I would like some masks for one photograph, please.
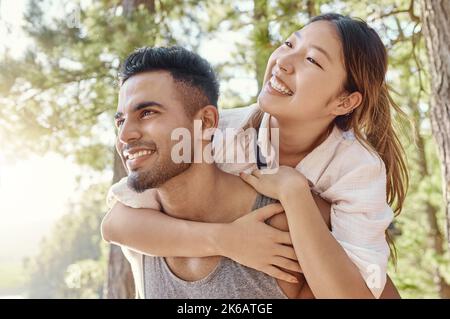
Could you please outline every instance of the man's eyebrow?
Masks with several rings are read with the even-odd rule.
[[[144,108],[153,106],[164,107],[163,105],[157,102],[153,101],[145,101],[147,102],[142,102],[135,105],[132,109],[133,112],[138,111]],[[117,120],[123,117],[123,112],[118,112],[114,114],[114,119]]]
[[[153,101],[146,101],[136,104],[132,109],[133,111],[137,111],[147,107],[156,106],[164,108],[165,107],[161,104],[157,102]]]
[[[331,63],[332,61],[331,57],[326,50],[319,46],[315,45],[311,45],[309,46],[323,53],[327,58]],[[297,38],[301,39],[301,35],[299,31],[297,31],[294,33]]]

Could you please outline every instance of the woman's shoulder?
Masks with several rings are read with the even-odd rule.
[[[228,109],[220,109],[219,114],[219,129],[234,128],[238,128],[243,127],[248,120],[250,116],[258,107],[256,103],[251,105],[243,107],[234,108]]]
[[[376,202],[381,205],[385,205],[386,199],[386,184],[387,178],[385,165],[379,154],[363,141],[359,139],[350,131],[341,131],[335,136],[334,145],[334,150],[331,146],[326,150],[331,154],[321,167],[318,160],[314,167],[312,162],[307,167],[303,167],[304,174],[310,174],[312,183],[315,185],[315,189],[323,197],[333,202],[338,198],[347,198],[347,204],[350,203],[349,198],[371,198],[372,204]],[[365,203],[363,200],[359,203]]]
[[[338,143],[334,158],[334,161],[341,165],[341,174],[344,174],[350,171],[363,168],[371,169],[380,169],[384,174],[385,168],[383,160],[373,147],[367,142],[356,137],[353,130],[343,131],[337,128]]]

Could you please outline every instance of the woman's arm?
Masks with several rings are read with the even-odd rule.
[[[195,222],[171,217],[161,212],[150,209],[134,209],[117,202],[105,217],[101,225],[103,238],[112,243],[124,246],[144,254],[168,257],[174,256],[183,257],[201,257],[219,255],[225,256],[247,266],[266,273],[272,277],[290,282],[297,282],[294,276],[277,268],[283,267],[292,271],[300,271],[294,250],[291,245],[289,233],[278,230],[268,225],[264,221],[284,211],[280,204],[270,205],[252,212],[230,224],[207,223]]]
[[[297,183],[280,194],[280,201],[285,209],[291,234],[293,245],[304,274],[312,291],[317,298],[374,298],[373,294],[367,286],[359,270],[330,232],[320,215],[320,211],[314,201],[307,183]]]
[[[156,210],[131,208],[119,202],[117,202],[104,218],[101,227],[102,235],[105,240],[111,243],[121,245],[144,254],[158,256],[203,257],[217,255],[220,250],[220,243],[217,239],[224,230],[224,224],[211,224],[193,222],[186,220],[174,218]]]
[[[331,205],[319,196],[314,194],[311,196],[313,196],[315,203],[319,209],[322,217],[329,231],[331,231],[330,214]],[[387,276],[386,284],[382,293],[379,299],[400,299],[401,297],[397,289],[389,276]],[[279,214],[271,218],[269,223],[272,226],[285,231],[289,230],[288,222],[285,214]],[[298,299],[310,299],[315,297],[310,288],[307,282],[299,293]]]
[[[401,297],[396,287],[389,276],[387,276],[387,279],[386,284],[382,293],[380,297],[380,299],[401,299]]]
[[[353,241],[350,241],[360,254],[355,256],[362,265],[355,263],[337,240],[335,233],[331,233],[321,217],[317,206],[313,199],[308,182],[304,176],[293,168],[281,166],[276,174],[264,174],[264,171],[254,170],[251,175],[241,173],[241,178],[261,193],[273,198],[279,199],[285,209],[288,221],[291,237],[299,262],[313,292],[319,298],[372,298],[381,294],[386,280],[384,268],[387,261],[384,251],[377,251],[373,246],[377,244],[376,248],[380,248],[381,241],[386,239],[378,233],[389,217],[384,215],[376,221],[362,214],[355,217],[347,218],[345,227],[338,225],[340,233],[344,229]],[[359,216],[363,215],[366,228],[362,228]],[[372,181],[375,189],[381,187],[379,183]],[[358,170],[356,176],[364,175],[365,172]],[[367,239],[371,239],[371,248],[367,247]],[[348,185],[340,185],[344,191]],[[343,202],[353,206],[359,204]],[[357,190],[346,191],[354,194]],[[373,280],[374,287],[369,287]],[[371,196],[377,195],[374,190]],[[362,190],[367,193],[367,187]],[[364,268],[366,263],[370,268]],[[379,269],[379,275],[375,272]]]

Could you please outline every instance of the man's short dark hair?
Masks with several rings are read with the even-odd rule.
[[[128,79],[134,75],[145,72],[156,71],[166,71],[170,73],[177,87],[180,94],[180,98],[184,103],[186,108],[187,114],[191,116],[195,114],[198,110],[207,105],[212,105],[217,107],[217,103],[219,94],[219,85],[215,74],[210,64],[204,59],[197,54],[177,46],[171,47],[144,47],[136,50],[127,57],[122,66],[119,76],[121,85]]]

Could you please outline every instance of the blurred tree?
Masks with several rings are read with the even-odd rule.
[[[10,142],[1,149],[15,158],[31,151],[41,153],[52,150],[73,158],[90,169],[114,171],[114,182],[124,175],[123,167],[113,148],[114,139],[112,115],[117,104],[117,74],[120,61],[135,48],[140,46],[178,44],[196,50],[202,42],[211,40],[228,31],[237,36],[237,46],[229,61],[215,66],[223,83],[240,76],[255,79],[260,90],[268,56],[289,34],[303,26],[312,15],[333,11],[366,19],[380,34],[388,49],[390,60],[389,82],[397,93],[393,96],[408,114],[415,128],[415,144],[411,143],[410,132],[404,131],[402,136],[407,152],[411,174],[411,188],[402,214],[395,220],[401,235],[395,239],[399,249],[397,273],[391,265],[391,275],[405,297],[449,297],[450,268],[448,249],[444,248],[443,214],[439,162],[431,135],[429,117],[429,98],[433,98],[433,126],[443,154],[448,154],[448,126],[437,126],[450,121],[437,113],[448,108],[448,39],[448,25],[441,17],[448,14],[447,1],[442,10],[430,10],[439,1],[422,0],[424,32],[429,53],[427,57],[421,30],[421,19],[416,15],[418,2],[413,0],[383,0],[376,4],[369,0],[330,1],[326,0],[278,1],[245,0],[177,1],[148,0],[44,1],[30,0],[26,29],[34,43],[23,57],[6,54],[0,61],[0,139]],[[117,248],[110,250],[109,287],[107,295],[96,288],[106,275],[99,266],[107,259],[98,241],[92,240],[86,254],[68,252],[78,249],[73,240],[62,237],[78,238],[84,218],[65,217],[43,246],[42,253],[37,259],[29,261],[33,288],[44,287],[46,281],[51,282],[52,291],[34,293],[41,296],[107,296],[111,298],[130,298],[133,293],[128,265]],[[232,107],[246,105],[256,100],[256,94],[247,100],[231,89],[222,90],[221,106]],[[428,89],[430,81],[424,63],[430,58],[432,92]],[[448,164],[442,167],[445,180],[449,181]],[[92,238],[94,228],[90,228],[85,238]],[[74,209],[83,216],[81,210],[93,211],[87,207]],[[82,285],[89,288],[79,290],[71,288]],[[64,247],[56,246],[53,242],[62,242]]]
[[[256,78],[258,85],[258,93],[261,89],[261,86],[263,82],[266,64],[270,55],[272,51],[271,41],[269,31],[268,0],[255,0],[254,2],[253,19],[254,23],[253,30],[253,37],[255,57],[254,59],[255,63],[256,74]]]
[[[28,275],[28,285],[27,289],[29,298],[102,298],[104,294],[104,284],[106,277],[107,256],[106,251],[107,246],[102,240],[99,229],[105,207],[104,194],[108,187],[106,183],[99,183],[91,186],[77,199],[70,205],[69,210],[54,226],[52,232],[41,242],[39,252],[36,257],[25,260],[25,268]]]
[[[443,182],[443,189],[446,207],[448,242],[450,246],[450,28],[449,24],[450,14],[450,1],[428,0],[422,0],[422,15],[424,34],[428,53],[432,87],[432,96],[431,121],[434,135],[438,144],[442,162]]]
[[[120,247],[112,244],[111,243],[108,261],[108,273],[106,285],[107,293],[107,298],[111,299],[116,298],[132,298],[135,293],[135,288],[130,265],[124,256]],[[121,160],[116,151],[114,155],[113,176],[112,184],[116,183],[123,177],[127,175]]]
[[[115,0],[79,1],[29,0],[25,16],[25,30],[32,42],[23,56],[12,56],[7,51],[0,62],[1,73],[0,78],[0,139],[9,142],[2,148],[2,153],[12,158],[23,157],[31,152],[42,153],[53,151],[75,159],[77,163],[96,170],[106,171],[114,169],[114,182],[125,174],[113,148],[114,136],[112,115],[117,105],[117,74],[120,63],[135,47],[176,44],[173,34],[195,34],[196,17],[189,13],[197,7],[195,1],[185,1],[185,7],[179,1],[127,0]],[[111,251],[111,266],[108,273],[108,298],[130,298],[134,293],[129,266],[118,248],[114,246]],[[195,44],[195,36],[191,42]]]
[[[388,77],[394,90],[394,98],[408,115],[412,125],[414,134],[411,139],[409,130],[399,127],[407,153],[411,175],[409,192],[402,215],[396,219],[400,226],[401,236],[396,241],[399,248],[399,257],[398,272],[393,276],[401,291],[409,297],[438,296],[442,298],[450,298],[449,273],[448,265],[450,261],[448,251],[444,245],[445,239],[443,228],[443,213],[442,198],[438,195],[442,189],[436,177],[440,174],[435,151],[430,134],[429,123],[429,86],[430,80],[425,69],[427,58],[421,29],[422,21],[416,13],[419,9],[416,1],[388,1],[385,7],[373,10],[371,16],[372,22],[378,29],[387,46],[390,58],[390,70]],[[424,251],[424,256],[418,258],[417,251]],[[370,9],[370,4],[360,3]]]
[[[107,296],[109,298],[128,298],[133,297],[135,289],[130,265],[122,252],[121,248],[115,245],[111,245],[108,262]],[[125,18],[131,21],[134,17],[140,8],[144,8],[151,17],[155,15],[155,0],[122,0],[123,13]],[[114,152],[113,179],[113,184],[119,181],[122,177],[126,176],[126,172],[121,160],[117,152]]]

